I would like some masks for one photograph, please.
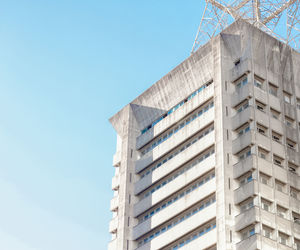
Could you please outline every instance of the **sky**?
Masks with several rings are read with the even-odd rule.
[[[202,13],[203,0],[126,1],[76,0],[11,0],[1,1],[0,10],[0,218],[0,250],[105,250],[110,239],[108,227],[112,214],[109,210],[110,201],[113,196],[111,189],[111,179],[114,174],[112,160],[116,145],[116,135],[108,119],[186,58],[190,53]]]

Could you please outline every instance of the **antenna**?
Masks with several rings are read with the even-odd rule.
[[[219,33],[236,20],[242,19],[250,23],[300,52],[300,0],[222,0],[205,0],[206,5],[203,14],[192,49],[192,54],[200,47],[210,40],[214,36]]]

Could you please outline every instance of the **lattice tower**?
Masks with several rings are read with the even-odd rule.
[[[266,32],[300,52],[300,0],[236,0],[232,1],[220,0],[205,0],[205,7],[192,50],[192,54],[200,47],[210,40],[210,39],[223,30],[233,22],[238,19],[242,19],[250,23]]]

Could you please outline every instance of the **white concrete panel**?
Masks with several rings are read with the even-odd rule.
[[[214,204],[208,207],[207,207],[200,212],[192,216],[188,219],[178,224],[169,230],[160,235],[144,245],[136,249],[139,250],[159,249],[169,244],[183,235],[195,229],[206,222],[213,219],[216,215],[216,205],[214,202]]]
[[[156,124],[155,126],[145,133],[140,135],[137,139],[136,146],[138,149],[142,147],[149,142],[149,141],[168,129],[182,119],[188,114],[196,109],[210,99],[214,94],[214,85],[213,83],[210,85],[201,92],[196,95],[196,96],[172,113]]]
[[[216,187],[215,184],[215,179],[211,179],[211,180],[204,184],[204,185],[193,191],[184,198],[178,200],[169,206],[154,215],[149,219],[145,221],[134,227],[133,232],[133,237],[135,240],[152,229],[181,213],[181,212],[195,204],[203,199],[209,195],[215,192]]]
[[[135,195],[141,192],[147,188],[154,183],[158,181],[190,160],[201,152],[215,143],[215,134],[213,130],[212,132],[202,138],[192,145],[186,150],[178,154],[170,160],[168,161],[148,175],[136,182],[135,187]],[[214,161],[215,157],[213,154],[203,161],[206,162],[209,160],[209,162]]]
[[[158,192],[155,192],[151,195],[143,199],[134,206],[134,216],[137,216],[156,204],[163,200],[172,194],[180,190],[187,185],[193,181],[197,179],[202,175],[208,171],[214,168],[214,159],[210,158],[212,159],[207,158],[207,164],[204,164],[205,161],[198,163],[198,167],[197,165],[193,168],[178,177],[164,186],[160,188]]]

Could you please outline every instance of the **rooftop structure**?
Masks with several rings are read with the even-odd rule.
[[[295,49],[300,51],[300,0],[230,0],[232,1],[224,0],[205,0],[206,3],[204,11],[192,49],[192,54],[201,46],[208,42],[213,37],[218,34],[234,21],[240,19],[244,20],[250,23]]]

